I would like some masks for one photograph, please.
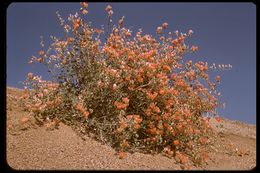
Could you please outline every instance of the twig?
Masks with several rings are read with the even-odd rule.
[[[136,89],[139,89],[147,86],[151,84],[151,81],[148,83],[137,87]]]

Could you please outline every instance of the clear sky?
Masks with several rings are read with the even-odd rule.
[[[186,43],[200,46],[197,53],[187,56],[194,61],[204,60],[209,63],[224,64],[230,64],[234,67],[230,71],[216,72],[211,72],[213,76],[220,74],[222,78],[221,84],[219,88],[222,94],[221,100],[226,103],[226,108],[218,110],[219,114],[224,117],[238,120],[254,124],[256,123],[256,6],[252,3],[110,3],[114,12],[113,19],[115,23],[123,16],[125,16],[125,26],[135,32],[141,27],[144,33],[155,35],[156,28],[164,22],[169,22],[169,31],[179,30],[181,32],[186,32],[191,28],[194,32],[194,36]],[[32,72],[43,76],[43,79],[48,79],[45,68],[37,65],[32,66],[27,63],[30,56],[36,55],[40,49],[40,36],[43,36],[47,47],[50,42],[50,35],[61,37],[63,36],[63,30],[60,26],[56,14],[57,10],[66,21],[69,14],[73,14],[80,9],[79,3],[12,3],[7,10],[7,85],[20,88],[23,86],[17,82],[25,80],[28,72]],[[108,3],[89,3],[87,20],[91,21],[94,27],[99,27],[107,23],[105,8]]]

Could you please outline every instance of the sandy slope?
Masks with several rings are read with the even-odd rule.
[[[166,169],[177,170],[181,169],[174,159],[170,159],[161,155],[153,155],[138,153],[130,154],[124,159],[120,159],[115,155],[115,151],[108,146],[103,145],[93,139],[87,138],[83,140],[68,126],[61,124],[59,128],[51,131],[33,124],[34,118],[29,116],[28,112],[24,111],[17,101],[21,95],[22,91],[12,88],[7,88],[7,163],[14,169],[61,169],[65,170],[78,169],[84,170],[103,169],[120,169],[128,170],[133,169],[137,170],[150,169],[158,169],[162,170]],[[256,164],[256,126],[245,124],[237,121],[225,120],[222,121],[223,128],[216,127],[220,125],[214,118],[210,122],[217,133],[210,139],[215,141],[210,154],[210,159],[208,163],[205,167],[192,167],[192,169],[221,170],[231,170],[252,169]],[[29,121],[25,123],[21,123],[21,117],[28,117]]]

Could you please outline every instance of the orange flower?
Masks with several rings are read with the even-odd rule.
[[[192,46],[191,49],[192,52],[198,51],[198,46]]]
[[[74,106],[76,110],[80,110],[79,111],[83,110],[83,104],[79,103]]]
[[[135,61],[135,58],[133,56],[129,55],[128,57],[128,61]]]
[[[178,39],[175,39],[172,41],[175,46],[177,46],[178,42]]]
[[[83,9],[82,12],[83,15],[85,15],[89,12],[85,9]]]
[[[101,33],[103,30],[102,29],[94,28],[93,32],[97,34]]]
[[[149,51],[149,56],[152,57],[156,56],[157,55],[157,51],[156,50],[153,50]]]
[[[84,111],[83,114],[85,118],[89,118],[88,117],[90,113],[87,111]]]
[[[161,27],[157,27],[156,33],[157,32],[159,35],[161,33],[163,28]]]
[[[108,12],[112,10],[112,7],[109,5],[107,5],[105,10]]]
[[[152,142],[156,142],[157,140],[157,138],[156,137],[152,137],[151,140]]]
[[[175,115],[174,119],[177,120],[181,120],[182,119],[180,115]]]
[[[180,124],[179,124],[175,127],[180,131],[184,130],[183,129],[183,126]]]
[[[135,119],[136,123],[140,124],[142,122],[142,118],[138,117],[136,118]]]
[[[221,78],[219,75],[215,77],[215,81],[218,82],[220,82]]]
[[[167,120],[167,118],[168,120],[171,114],[169,113],[165,113],[164,115],[163,113],[163,118]]]
[[[91,33],[91,31],[89,29],[85,29],[84,32],[86,38],[90,37]]]
[[[58,125],[60,122],[60,121],[56,116],[53,120],[54,123]]]
[[[158,93],[154,92],[153,94],[148,92],[147,93],[148,97],[152,100],[153,100],[157,97]]]
[[[143,83],[144,80],[143,79],[140,75],[137,76],[137,80],[139,83]]]
[[[149,79],[153,77],[153,74],[148,72],[147,73],[146,75]]]
[[[124,129],[122,128],[117,128],[116,132],[120,134],[120,132],[121,134]]]
[[[124,18],[122,17],[118,22],[118,24],[121,28],[123,26],[123,22]]]
[[[127,119],[130,120],[132,119],[134,115],[127,115]]]
[[[187,76],[189,80],[194,80],[195,79],[195,75],[196,75],[194,70],[189,71],[191,72],[187,72]]]
[[[174,100],[170,99],[169,99],[164,102],[165,106],[172,106],[174,104]]]
[[[127,104],[129,104],[129,100],[126,96],[125,98],[122,98],[123,102]]]
[[[123,109],[127,107],[128,105],[129,104],[125,104],[115,101],[114,104],[115,105],[117,109]]]
[[[161,36],[160,39],[162,41],[166,40],[165,39],[165,37]]]
[[[180,157],[180,162],[181,164],[185,164],[188,163],[188,157],[183,155],[184,156]]]
[[[167,65],[163,65],[163,69],[166,73],[167,72],[171,71],[171,68]]]
[[[40,63],[42,63],[44,61],[43,58],[39,58],[36,60]]]
[[[182,164],[184,164],[188,163],[188,157],[187,156],[183,154],[178,152],[178,154],[177,152],[175,157],[176,161]]]
[[[167,123],[163,123],[163,127],[168,130],[168,128],[171,126]]]
[[[28,75],[28,79],[32,79],[33,77],[33,73],[29,72],[31,73],[28,73],[27,77]]]
[[[125,129],[127,127],[127,123],[125,121],[121,121],[120,123],[120,127],[121,129]]]
[[[186,62],[186,66],[190,67],[192,64],[192,60],[188,60],[190,61]]]
[[[168,27],[168,23],[164,22],[162,25],[162,28],[165,29]]]
[[[178,42],[181,43],[185,40],[185,37],[184,36],[180,36],[178,39]]]
[[[87,8],[88,6],[89,5],[85,2],[80,2],[80,3],[82,7],[83,8]]]
[[[216,121],[219,122],[221,121],[221,117],[215,117]]]
[[[46,105],[49,107],[53,107],[54,105],[54,101],[47,101]]]
[[[130,37],[131,36],[131,32],[126,32],[125,35],[126,37]]]
[[[57,96],[59,97],[56,97],[55,101],[54,101],[56,105],[58,105],[62,102],[61,98],[62,100],[61,96]]]
[[[199,129],[195,129],[194,132],[194,134],[200,134],[200,130]]]
[[[108,15],[111,19],[112,13],[113,15],[113,10],[109,10],[111,11],[108,11]]]
[[[147,116],[150,116],[151,114],[151,109],[149,108],[147,108],[145,113],[146,113]]]
[[[206,163],[209,159],[209,157],[207,152],[202,152],[203,159]]]
[[[39,50],[39,55],[42,56],[46,53],[42,50],[40,52]]]
[[[76,19],[73,21],[73,25],[75,31],[76,30],[80,27],[80,19]]]
[[[124,139],[120,145],[122,148],[126,148],[130,147],[130,146],[127,140]]]
[[[131,76],[129,75],[125,77],[126,82],[127,81],[130,81],[131,80]]]
[[[138,124],[134,124],[133,127],[135,129],[139,129],[141,126]]]
[[[180,141],[178,140],[174,140],[173,143],[173,145],[178,146],[180,145]]]
[[[127,115],[127,119],[129,120],[134,119],[135,121],[135,122],[139,123],[143,120],[140,118],[140,115]]]
[[[159,73],[157,74],[156,75],[157,78],[162,78],[163,76],[163,74],[161,73]]]
[[[199,139],[199,142],[202,144],[206,144],[208,140],[206,137],[203,137]]]
[[[177,74],[175,73],[173,73],[170,78],[175,81],[179,78]]]
[[[74,40],[74,38],[70,37],[67,38],[67,43],[72,43]]]
[[[166,93],[165,90],[161,88],[159,91],[159,94],[164,95]]]
[[[152,110],[153,111],[155,112],[157,108],[156,109],[157,106],[153,103],[152,102],[149,106]]]
[[[161,112],[159,107],[157,106],[156,105],[153,109],[154,112],[156,113],[160,113]]]
[[[150,134],[155,135],[157,134],[157,131],[155,127],[151,129],[149,129]]]
[[[193,129],[189,127],[187,130],[187,132],[189,135],[193,134]]]
[[[156,121],[160,121],[161,119],[162,118],[158,115],[155,115],[154,118]]]
[[[176,131],[170,130],[169,131],[172,136],[176,136]],[[171,127],[168,128],[171,129]]]
[[[159,130],[159,134],[162,135],[164,134],[164,130]]]
[[[192,35],[193,34],[193,30],[190,29],[188,32],[188,35]]]
[[[127,153],[120,151],[122,152],[118,152],[118,155],[119,159],[122,159],[126,157],[127,155]]]

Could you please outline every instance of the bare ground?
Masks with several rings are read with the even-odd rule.
[[[58,129],[50,130],[44,126],[42,127],[35,125],[33,117],[21,107],[17,101],[21,96],[23,91],[15,88],[7,87],[7,116],[7,142],[7,162],[12,169],[26,170],[30,169],[35,170],[122,170],[181,170],[180,165],[176,163],[175,159],[168,158],[160,154],[156,155],[138,153],[130,154],[129,152],[127,157],[123,159],[119,159],[115,154],[115,150],[108,146],[104,145],[90,138],[84,140],[75,133],[71,127],[61,124]],[[216,134],[210,139],[215,142],[211,149],[207,165],[200,167],[191,166],[192,169],[199,170],[248,170],[256,167],[256,129],[255,125],[251,125],[240,122],[224,119],[218,124],[215,119],[211,119],[210,122]]]

